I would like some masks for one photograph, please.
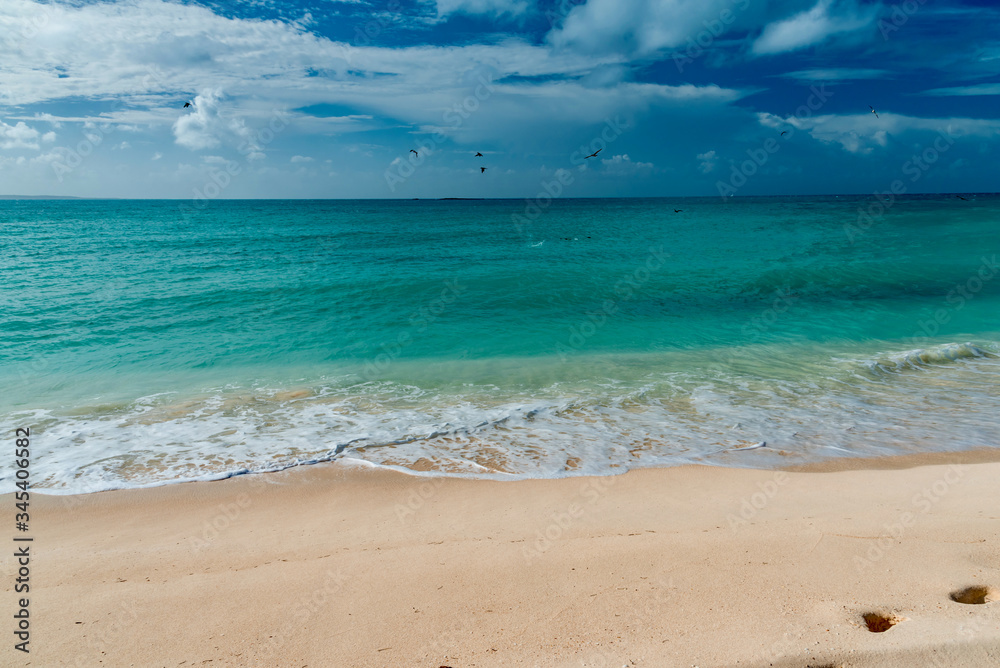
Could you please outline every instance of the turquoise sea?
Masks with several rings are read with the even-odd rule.
[[[15,427],[32,428],[32,481],[40,492],[69,493],[225,476],[340,458],[418,471],[503,479],[613,473],[636,467],[687,464],[769,467],[824,459],[998,446],[1000,432],[1000,196],[909,196],[882,203],[871,197],[559,200],[530,209],[524,200],[456,201],[216,201],[0,201],[0,295],[0,431],[12,442]],[[12,489],[13,457],[0,459],[0,479]]]

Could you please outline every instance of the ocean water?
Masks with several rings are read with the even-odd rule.
[[[220,201],[193,207],[174,201],[0,201],[0,281],[4,315],[0,323],[0,433],[12,441],[16,426],[32,428],[32,481],[39,492],[68,493],[213,478],[343,458],[420,472],[508,479],[614,473],[637,467],[685,464],[771,467],[826,459],[998,446],[1000,429],[1000,196],[910,196],[884,204],[867,197],[562,200],[526,212],[526,201]],[[12,488],[12,457],[0,459],[0,481]]]

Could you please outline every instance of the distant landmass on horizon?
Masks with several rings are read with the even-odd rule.
[[[21,195],[0,195],[0,200],[65,200],[86,199],[90,198],[85,198],[70,196],[61,196],[39,195],[35,196]]]

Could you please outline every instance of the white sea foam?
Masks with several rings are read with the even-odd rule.
[[[773,367],[782,373],[745,372],[733,361],[731,371],[708,374],[658,368],[625,381],[611,378],[531,389],[476,385],[445,391],[386,381],[352,384],[330,379],[304,387],[218,387],[187,397],[165,392],[122,403],[75,406],[72,410],[29,410],[0,417],[4,434],[23,424],[32,426],[32,482],[38,492],[61,494],[220,478],[339,459],[417,472],[500,479],[620,473],[630,468],[699,463],[730,466],[774,466],[842,456],[870,456],[997,445],[1000,361],[991,345],[965,343],[861,357],[797,362],[798,375],[788,376],[786,364]],[[0,475],[6,488],[14,483],[10,462],[1,462]],[[768,447],[749,449],[764,440]]]
[[[974,358],[989,357],[995,357],[995,355],[971,343],[945,344],[927,348],[919,348],[897,353],[890,353],[863,362],[870,370],[885,372],[897,372],[909,370],[918,370],[929,366],[948,364]]]

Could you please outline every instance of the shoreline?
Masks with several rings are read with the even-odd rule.
[[[802,473],[828,473],[853,470],[894,470],[933,465],[1000,462],[1000,446],[993,448],[978,447],[968,450],[946,450],[929,452],[887,455],[878,457],[864,456],[846,456],[802,463],[770,467],[736,466],[701,463],[687,463],[670,466],[638,466],[624,471],[556,477],[486,477],[456,474],[432,468],[413,469],[400,465],[384,465],[350,457],[303,462],[269,470],[251,471],[247,470],[221,474],[217,477],[171,480],[140,484],[134,487],[123,487],[82,492],[53,492],[46,488],[31,488],[34,494],[59,498],[87,496],[97,494],[142,491],[181,485],[199,485],[260,476],[271,476],[318,467],[333,466],[384,471],[388,473],[427,479],[448,479],[513,483],[540,480],[569,480],[587,478],[617,477],[631,471],[662,470],[690,467],[697,467],[760,471],[780,471]]]
[[[617,476],[499,481],[420,476],[334,462],[230,479],[68,496],[33,495],[32,665],[183,665],[522,666],[802,666],[986,665],[1000,657],[1000,602],[966,606],[948,598],[955,590],[976,585],[1000,588],[1000,517],[995,480],[1000,479],[1000,448],[863,460],[836,460],[840,470],[766,470],[697,466],[633,470]],[[860,617],[868,611],[906,619],[884,633],[870,633]]]
[[[788,472],[811,473],[827,473],[863,470],[902,470],[925,466],[938,466],[956,464],[972,464],[1000,462],[1000,446],[993,448],[976,448],[968,450],[950,451],[939,451],[877,457],[842,457],[815,462],[785,466],[780,469]]]

